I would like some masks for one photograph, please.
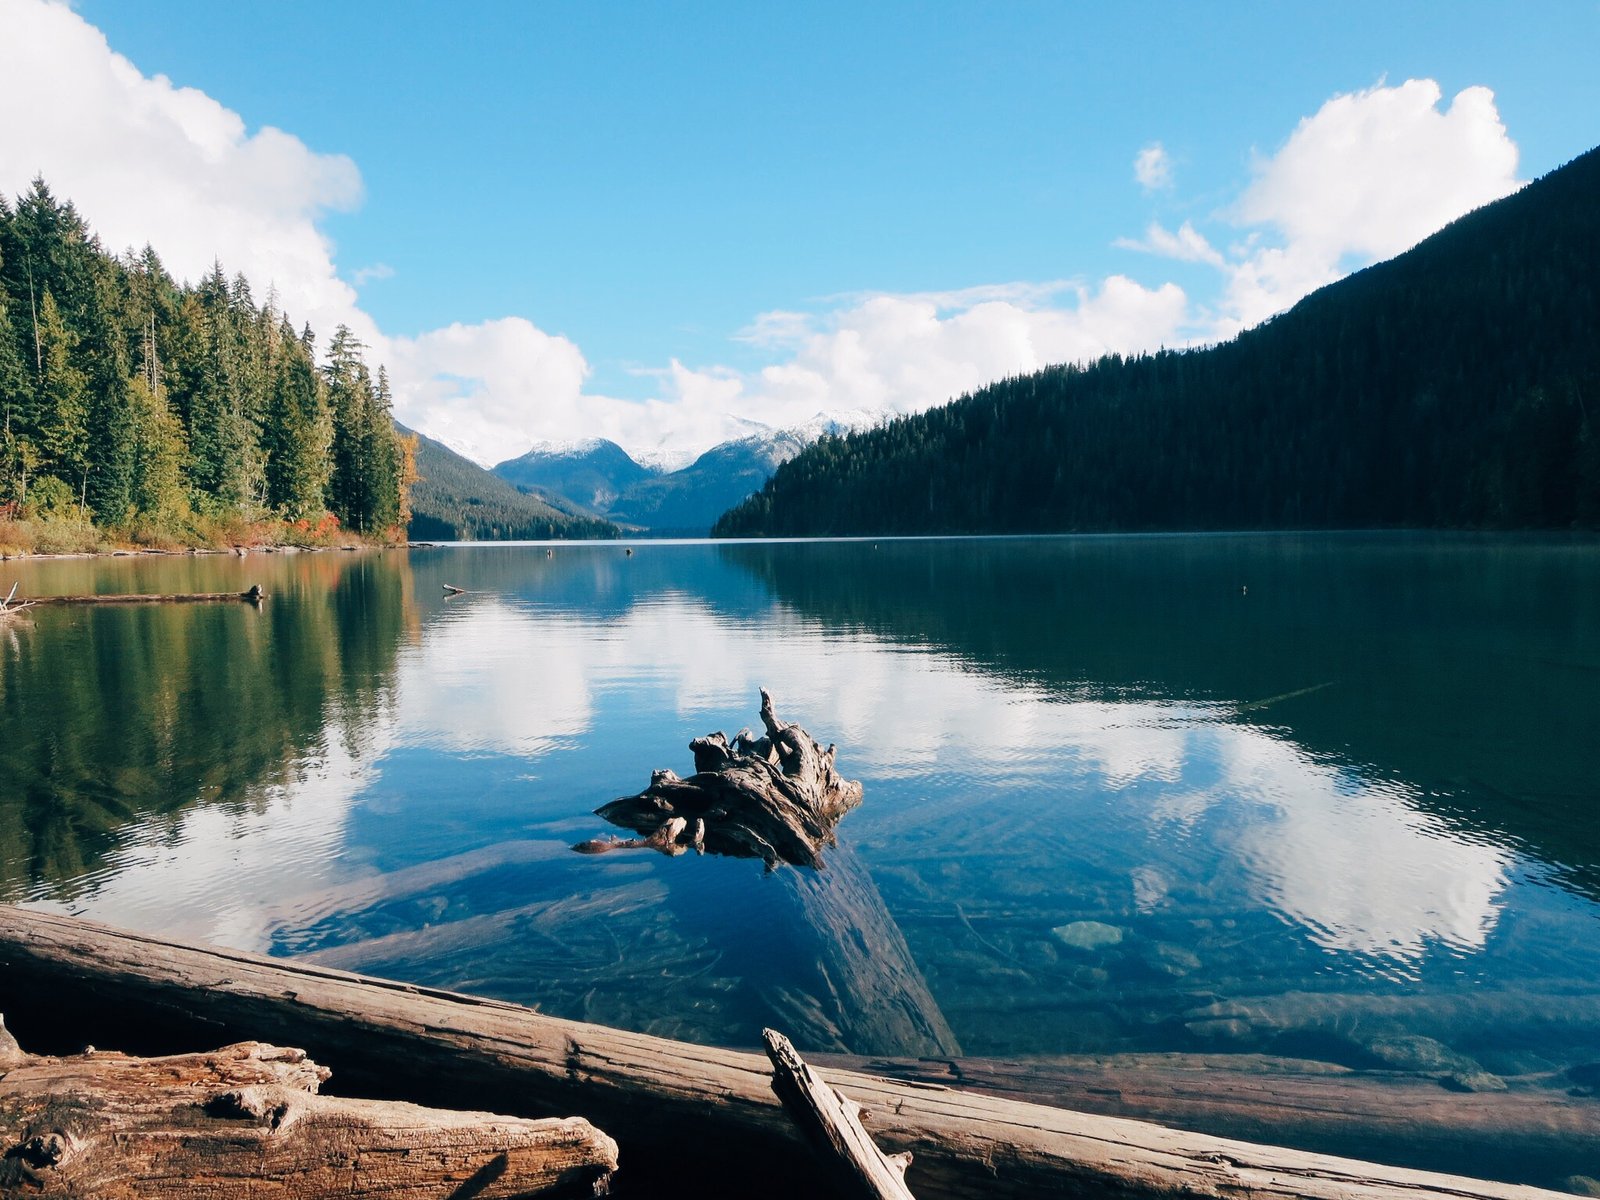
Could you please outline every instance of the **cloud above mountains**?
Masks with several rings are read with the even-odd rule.
[[[1226,337],[1291,306],[1303,296],[1357,268],[1398,254],[1462,215],[1518,189],[1518,151],[1500,119],[1492,91],[1484,87],[1467,87],[1441,110],[1442,91],[1434,80],[1412,80],[1334,97],[1299,124],[1281,148],[1269,155],[1256,154],[1251,180],[1235,203],[1218,216],[1222,225],[1241,237],[1223,253],[1186,220],[1175,233],[1153,222],[1142,239],[1119,241],[1123,247],[1214,267],[1222,274],[1223,294],[1208,316],[1197,314],[1197,333],[1205,338]]]
[[[329,214],[357,210],[364,195],[360,171],[348,156],[314,150],[289,131],[247,128],[240,116],[209,95],[142,72],[71,8],[54,0],[0,0],[0,110],[29,116],[0,126],[0,190],[15,196],[41,173],[60,196],[72,198],[109,248],[154,245],[177,277],[195,279],[216,259],[324,335],[346,323],[391,370],[399,418],[487,464],[517,455],[536,440],[604,436],[638,449],[701,448],[747,430],[750,421],[795,425],[824,410],[918,411],[1002,377],[1056,363],[1212,340],[1269,316],[1346,271],[1398,252],[1462,213],[1516,188],[1517,152],[1487,88],[1467,88],[1442,109],[1439,85],[1422,79],[1334,97],[1295,128],[1281,148],[1256,158],[1250,177],[1228,210],[1169,229],[1157,223],[1122,247],[1218,271],[1216,295],[1196,298],[1172,281],[1145,285],[1123,274],[1068,282],[1013,281],[936,293],[854,295],[757,314],[729,339],[768,358],[752,370],[674,361],[639,373],[655,380],[655,395],[639,401],[587,391],[591,368],[579,346],[516,315],[402,336],[384,332],[362,307],[358,287],[392,274],[386,264],[340,267],[323,223]],[[1133,179],[1152,202],[1170,201],[1176,191],[1171,154],[1154,141],[1136,152]]]

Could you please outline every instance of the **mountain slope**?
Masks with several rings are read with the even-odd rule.
[[[940,408],[847,438],[824,438],[778,471],[762,491],[725,515],[713,532],[727,536],[818,534],[1382,526],[1593,528],[1600,523],[1600,151],[1593,151],[1513,195],[1464,217],[1399,257],[1324,288],[1280,316],[1217,347],[1050,369],[994,385]]]
[[[495,540],[616,537],[618,531],[609,522],[561,511],[536,497],[523,494],[508,483],[428,437],[418,434],[417,464],[418,478],[410,493],[413,512],[407,535],[414,539],[447,540]]]
[[[636,482],[619,496],[608,514],[615,520],[661,532],[704,535],[721,513],[759,489],[780,465],[804,449],[804,443],[791,433],[779,431],[754,435],[714,446],[681,470]]]
[[[497,464],[492,472],[519,490],[543,496],[564,498],[588,512],[603,514],[610,510],[617,497],[631,485],[652,477],[657,473],[633,460],[622,447],[611,441],[597,438],[575,443],[541,443],[522,456]]]

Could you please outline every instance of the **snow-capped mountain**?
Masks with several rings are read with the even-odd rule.
[[[525,455],[497,464],[492,472],[523,492],[564,500],[588,512],[604,515],[630,486],[655,476],[658,472],[635,461],[622,447],[606,439],[594,438],[578,441],[537,443]]]
[[[620,523],[657,533],[704,534],[723,512],[760,487],[783,464],[823,436],[837,436],[881,423],[889,414],[860,410],[842,413],[820,413],[801,425],[781,430],[747,420],[751,433],[716,445],[695,457],[659,448],[631,452],[606,439],[539,443],[524,456],[496,465],[494,473],[524,491],[559,500]]]

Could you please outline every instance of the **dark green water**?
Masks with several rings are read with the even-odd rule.
[[[0,592],[19,579],[24,593],[267,588],[267,605],[36,610],[32,624],[0,629],[0,897],[116,923],[510,998],[555,1013],[705,1041],[752,1045],[762,1024],[784,1025],[810,1050],[988,1055],[1178,1051],[1291,1055],[1362,1068],[1400,1037],[1461,1068],[1522,1077],[1600,1058],[1600,545],[1575,541],[1396,535],[1280,535],[639,546],[478,547],[400,553],[0,563]],[[688,774],[690,736],[754,723],[758,684],[838,754],[841,770],[866,784],[827,888],[848,889],[855,923],[843,936],[816,918],[827,897],[747,861],[621,853],[589,859],[566,848],[607,829],[590,811],[667,766]],[[948,1023],[952,1044],[909,1042],[859,977],[893,958],[927,983],[906,1005]]]

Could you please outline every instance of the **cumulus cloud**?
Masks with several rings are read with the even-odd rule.
[[[322,329],[343,321],[370,342],[378,331],[356,306],[355,291],[332,270],[332,246],[316,225],[320,216],[354,208],[363,197],[359,171],[347,156],[314,152],[295,136],[269,127],[250,133],[239,116],[198,90],[178,86],[163,76],[148,77],[111,49],[103,35],[64,5],[33,0],[0,0],[0,110],[8,114],[0,140],[0,189],[15,196],[41,172],[58,195],[73,199],[111,250],[153,244],[178,278],[198,279],[219,257],[229,270],[242,272],[259,288],[275,286],[282,304],[296,317]]]
[[[1202,333],[1223,337],[1290,307],[1303,296],[1355,269],[1397,254],[1467,212],[1517,189],[1518,150],[1500,119],[1492,91],[1482,86],[1463,89],[1442,109],[1442,92],[1436,81],[1424,79],[1333,96],[1314,115],[1304,118],[1279,150],[1255,158],[1251,180],[1237,201],[1219,216],[1245,234],[1225,257],[1187,221],[1176,233],[1152,223],[1141,240],[1119,239],[1119,246],[1216,267],[1224,277],[1224,294]]]
[[[1135,178],[1146,192],[1160,191],[1171,187],[1173,183],[1173,171],[1170,157],[1161,142],[1154,142],[1142,148],[1135,158],[1134,167]]]
[[[998,379],[1049,365],[1158,346],[1179,336],[1189,301],[1175,283],[1149,289],[1123,276],[1111,276],[1094,288],[1084,285],[1010,285],[957,292],[859,297],[837,309],[802,321],[790,312],[757,319],[754,330],[783,329],[788,358],[747,375],[690,371],[676,363],[673,381],[682,416],[710,424],[735,411],[776,426],[797,424],[822,411],[861,410],[884,413],[917,412]]]
[[[383,262],[340,274],[322,219],[360,204],[363,183],[355,163],[271,127],[250,131],[240,116],[203,93],[139,71],[67,5],[53,0],[0,0],[0,110],[29,116],[0,126],[0,190],[18,194],[38,172],[80,208],[110,248],[154,244],[179,278],[197,278],[217,259],[324,334],[345,323],[391,371],[398,418],[486,464],[520,454],[536,440],[602,435],[644,452],[699,450],[761,422],[779,427],[804,422],[820,411],[915,412],[1008,375],[1052,364],[1222,337],[1280,310],[1349,269],[1403,249],[1456,216],[1515,188],[1517,156],[1487,88],[1467,88],[1442,109],[1439,85],[1425,79],[1335,97],[1301,123],[1277,152],[1259,157],[1238,202],[1214,218],[1232,227],[1235,242],[1223,250],[1190,220],[1171,231],[1157,222],[1121,247],[1212,267],[1221,275],[1217,299],[1197,305],[1173,282],[1148,287],[1119,274],[1095,282],[1017,281],[917,294],[868,293],[824,298],[808,312],[785,307],[760,314],[731,338],[766,355],[769,365],[750,371],[676,361],[641,373],[656,379],[656,395],[639,401],[587,392],[591,366],[578,346],[517,316],[390,337],[360,307],[357,287],[393,274]],[[1151,142],[1135,158],[1135,178],[1147,192],[1171,190],[1172,162],[1161,142]]]

